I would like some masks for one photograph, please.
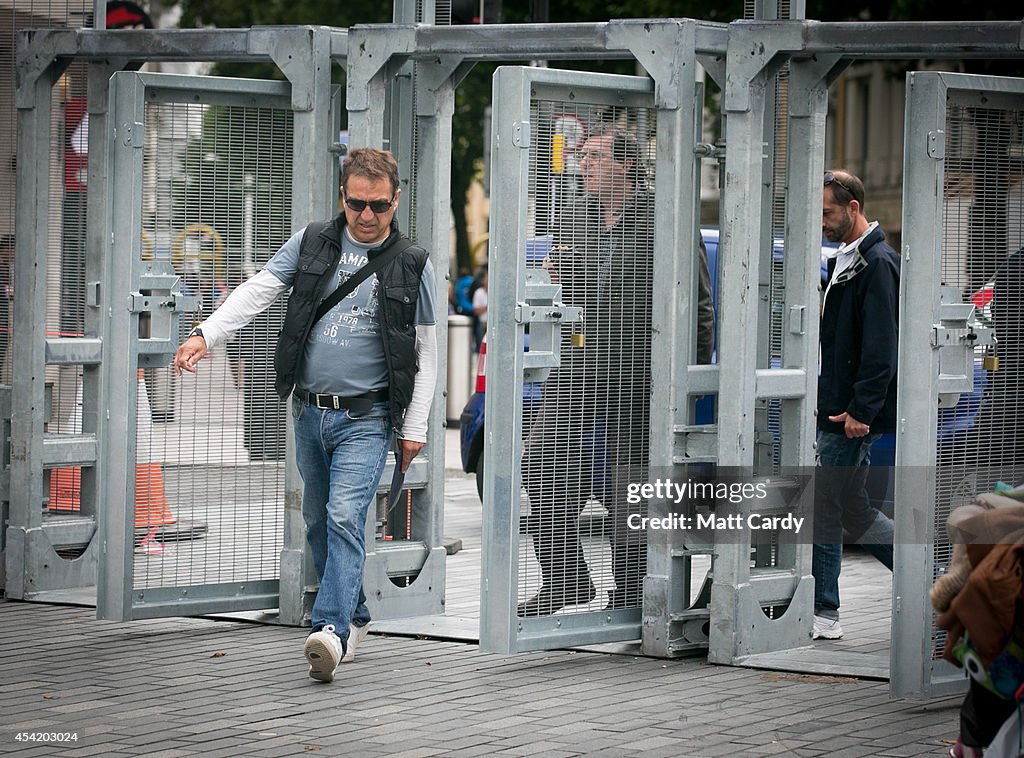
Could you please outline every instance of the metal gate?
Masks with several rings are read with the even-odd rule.
[[[181,339],[241,281],[256,270],[290,236],[293,124],[288,83],[118,72],[111,79],[109,111],[109,189],[111,278],[101,393],[111,414],[100,442],[105,470],[99,522],[106,553],[100,561],[97,600],[99,617],[124,619],[278,607],[279,563],[284,541],[285,407],[273,393],[272,346],[283,312],[276,306],[204,362],[195,376],[176,377],[167,365]]]
[[[908,73],[904,176],[901,320],[898,405],[900,418],[895,489],[897,550],[894,577],[893,645],[891,651],[891,693],[895,696],[933,697],[964,688],[964,673],[941,659],[946,633],[936,628],[927,590],[949,568],[952,550],[945,528],[949,512],[1003,482],[1015,486],[1024,474],[1024,433],[1019,420],[1024,404],[1020,387],[1022,310],[1021,248],[1024,243],[1024,80],[932,72]]]
[[[625,489],[655,465],[672,465],[672,450],[650,450],[651,426],[665,426],[664,439],[671,439],[669,347],[660,364],[652,360],[654,336],[665,323],[664,341],[685,356],[695,341],[692,328],[675,329],[675,322],[687,323],[696,267],[687,256],[664,250],[696,249],[696,171],[679,154],[691,156],[695,115],[692,66],[673,82],[683,90],[666,109],[659,102],[651,79],[508,66],[495,73],[492,148],[492,207],[487,372],[481,645],[488,650],[517,651],[640,638],[647,543],[646,531],[630,521]],[[610,193],[612,185],[627,187],[619,208],[605,216],[592,199]],[[654,271],[673,271],[657,284]],[[664,177],[655,178],[656,168],[665,165]],[[689,74],[688,92],[679,81]],[[658,417],[650,410],[657,397]]]

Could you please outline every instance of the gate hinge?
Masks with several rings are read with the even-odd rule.
[[[531,126],[529,121],[515,121],[512,127],[512,144],[517,147],[524,149],[529,149],[531,142]]]
[[[134,148],[140,149],[144,147],[144,124],[140,122],[125,122],[121,128],[120,138],[123,145]]]
[[[725,143],[724,140],[720,140],[714,144],[704,143],[698,143],[694,149],[694,153],[701,157],[713,159],[720,162],[724,162],[726,155]]]
[[[927,152],[930,157],[937,160],[942,160],[945,156],[945,134],[943,130],[933,130],[928,132],[927,141]]]

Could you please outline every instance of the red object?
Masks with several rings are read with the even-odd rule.
[[[477,369],[477,373],[475,385],[475,392],[480,393],[485,392],[485,387],[486,381],[485,370],[486,338],[481,341]]]
[[[971,300],[974,305],[979,308],[984,308],[991,302],[994,292],[994,286],[989,285],[977,291],[971,296]]]

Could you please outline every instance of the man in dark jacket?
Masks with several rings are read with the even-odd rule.
[[[403,471],[424,446],[435,378],[434,276],[426,251],[408,243],[393,220],[400,193],[398,167],[391,153],[367,147],[349,151],[342,166],[343,213],[330,222],[314,223],[291,237],[258,273],[234,290],[224,303],[190,335],[175,354],[174,368],[194,372],[198,360],[291,289],[274,360],[277,391],[282,400],[291,395],[297,465],[303,481],[302,514],[319,587],[311,613],[312,630],[303,647],[311,678],[330,683],[341,660],[350,661],[370,619],[362,586],[365,555],[364,528],[384,467],[393,431],[397,431]],[[366,265],[379,268],[332,306],[324,303]]]
[[[531,503],[527,527],[542,574],[539,591],[516,608],[519,616],[549,615],[564,607],[588,603],[599,598],[580,541],[578,518],[592,495],[608,512],[614,588],[608,587],[608,608],[636,607],[642,603],[642,581],[646,572],[645,533],[627,527],[628,512],[638,509],[625,503],[627,481],[643,481],[648,463],[652,295],[655,215],[653,193],[645,187],[644,167],[635,138],[619,129],[597,127],[580,152],[584,198],[562,210],[548,266],[553,280],[561,284],[563,303],[581,308],[585,318],[575,344],[567,334],[561,350],[561,364],[544,384],[542,401],[524,444],[523,479]],[[713,348],[714,316],[706,252],[700,239],[684,252],[699,256],[699,296],[689,312],[696,314],[696,362],[709,364]]]
[[[815,522],[812,572],[815,578],[815,613],[813,638],[839,639],[843,634],[839,621],[839,577],[841,566],[843,529],[891,570],[893,527],[891,520],[871,505],[865,484],[871,446],[883,433],[895,431],[898,334],[899,255],[886,242],[882,229],[863,215],[864,187],[860,179],[846,171],[834,170],[824,174],[822,226],[826,239],[842,244],[829,264],[829,282],[825,290],[820,329],[821,365],[818,389],[818,472],[815,502]]]

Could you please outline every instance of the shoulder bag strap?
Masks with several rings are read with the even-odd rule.
[[[369,261],[320,303],[317,309],[313,323],[317,322],[336,305],[353,291],[367,278],[381,269],[385,264],[394,259],[413,244],[406,238],[401,238],[390,249]]]

